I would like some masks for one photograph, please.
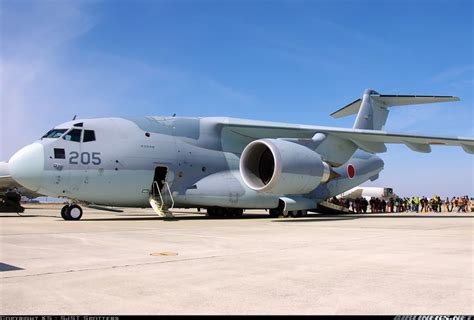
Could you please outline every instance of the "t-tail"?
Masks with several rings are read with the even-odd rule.
[[[374,90],[368,89],[364,92],[362,99],[360,98],[331,114],[332,117],[339,118],[358,113],[353,128],[355,129],[382,130],[386,122],[389,112],[390,107],[407,105],[433,103],[442,102],[459,101],[460,99],[454,96],[440,96],[418,95],[386,95],[380,94]]]

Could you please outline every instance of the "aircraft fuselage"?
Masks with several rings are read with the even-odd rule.
[[[176,207],[273,208],[277,207],[281,196],[252,190],[243,182],[239,170],[239,161],[243,147],[256,138],[236,134],[221,126],[215,118],[144,117],[135,119],[119,118],[105,118],[77,120],[61,124],[55,128],[59,132],[53,132],[16,153],[9,161],[13,177],[24,186],[36,192],[55,197],[65,197],[78,201],[108,206],[149,207],[149,195],[158,172],[167,183]],[[379,157],[359,150],[347,162],[333,169],[338,177],[323,184],[304,196],[317,202],[340,193],[375,177],[383,168],[383,162]],[[349,173],[349,165],[356,170]]]

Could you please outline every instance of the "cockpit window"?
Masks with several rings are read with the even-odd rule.
[[[95,141],[96,140],[95,137],[95,132],[92,130],[85,130],[84,133],[83,142]]]
[[[41,138],[58,138],[64,133],[68,130],[66,129],[53,129],[49,131]]]
[[[63,139],[69,141],[80,142],[81,138],[81,134],[82,130],[78,129],[72,129],[65,134],[64,133]]]

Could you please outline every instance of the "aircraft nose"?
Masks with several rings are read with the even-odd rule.
[[[42,175],[44,168],[44,147],[39,143],[33,143],[21,149],[12,156],[9,161],[9,168],[12,178],[20,184],[30,190],[36,191],[40,188]]]

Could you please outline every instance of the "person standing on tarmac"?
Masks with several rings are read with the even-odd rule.
[[[424,195],[420,201],[421,208],[420,212],[422,212],[422,213],[426,211],[427,204],[427,200],[425,196]]]
[[[419,210],[420,200],[418,196],[415,196],[414,199],[414,208],[415,206],[414,211],[416,211],[418,214]]]
[[[363,213],[367,213],[367,208],[369,203],[368,202],[366,198],[364,197],[362,197],[361,202],[362,209]]]

